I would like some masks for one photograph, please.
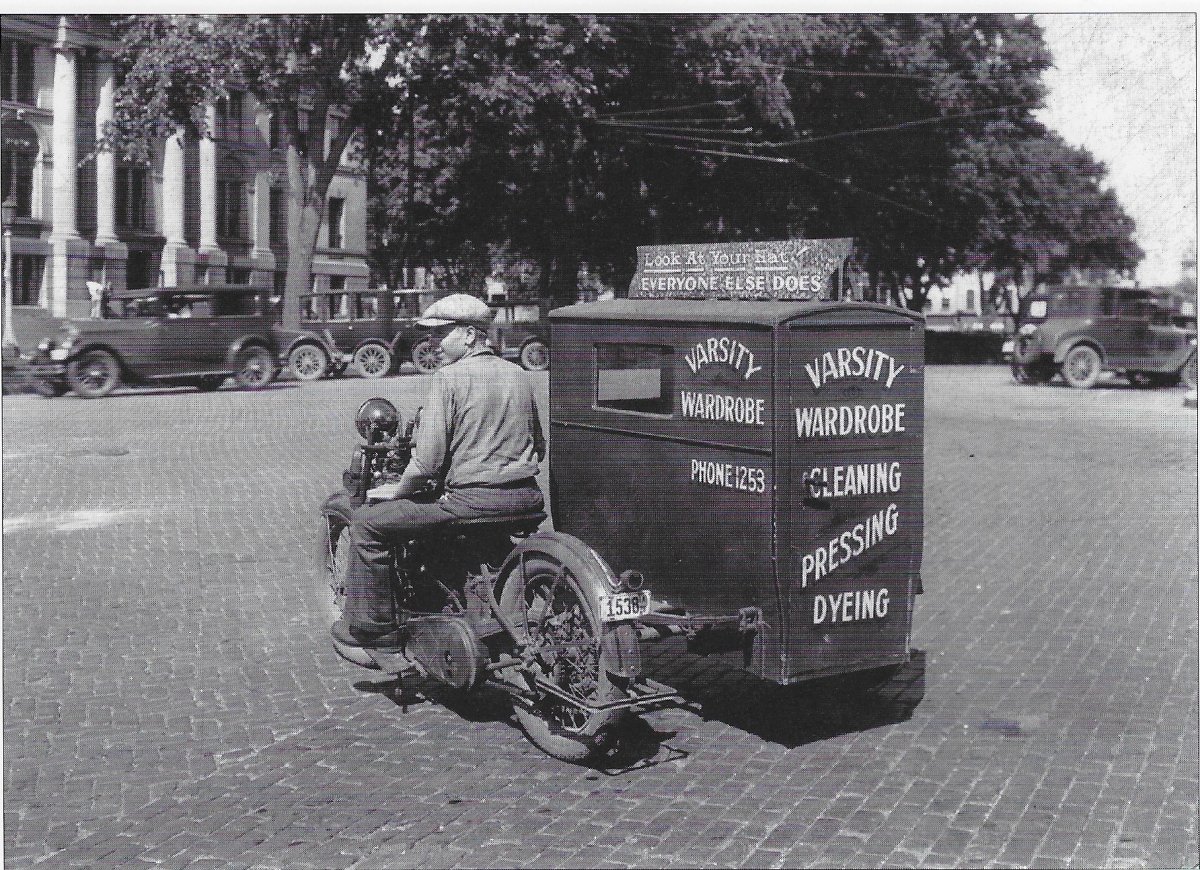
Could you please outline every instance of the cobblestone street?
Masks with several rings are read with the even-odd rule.
[[[689,706],[650,713],[628,725],[621,752],[601,769],[573,766],[545,757],[524,739],[501,695],[484,694],[465,704],[425,684],[397,699],[390,678],[346,664],[333,653],[328,636],[331,601],[313,572],[317,507],[337,485],[356,439],[351,417],[363,398],[383,394],[411,413],[422,395],[422,376],[277,384],[263,392],[125,391],[98,401],[6,396],[3,403],[4,858],[7,867],[273,868],[750,866],[1196,867],[1198,784],[1197,418],[1180,389],[1137,390],[1113,380],[1092,391],[1014,385],[1005,367],[927,369],[925,557],[912,637],[919,652],[897,683],[865,701],[837,681],[787,690],[719,668],[673,644],[643,647],[650,676],[680,688]]]

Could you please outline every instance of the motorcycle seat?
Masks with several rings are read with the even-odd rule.
[[[450,529],[469,528],[474,529],[484,526],[511,526],[534,531],[546,518],[546,513],[539,511],[520,514],[487,516],[481,517],[456,519],[439,527],[443,529]]]

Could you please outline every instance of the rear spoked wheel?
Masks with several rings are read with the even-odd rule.
[[[513,567],[506,578],[500,605],[512,625],[527,639],[524,667],[512,667],[503,673],[505,680],[527,694],[528,701],[514,700],[514,715],[523,731],[538,748],[555,758],[578,763],[606,750],[616,723],[623,717],[624,709],[589,709],[587,705],[597,705],[623,700],[627,694],[623,678],[616,675],[617,663],[609,660],[615,645],[603,643],[605,634],[619,629],[600,622],[595,594],[604,579],[598,558],[594,562],[547,534],[521,544],[509,563]]]

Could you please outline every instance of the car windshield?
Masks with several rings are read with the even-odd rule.
[[[504,306],[495,309],[494,323],[499,324],[530,323],[539,321],[539,307],[535,304]]]
[[[166,311],[160,296],[156,294],[122,299],[111,302],[109,308],[114,318],[124,319],[141,318],[163,316]]]

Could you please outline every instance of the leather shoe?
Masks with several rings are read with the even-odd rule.
[[[404,644],[404,633],[402,629],[395,628],[382,631],[372,630],[365,630],[352,626],[343,618],[334,623],[331,629],[331,634],[338,642],[354,647],[392,652],[402,651]]]

